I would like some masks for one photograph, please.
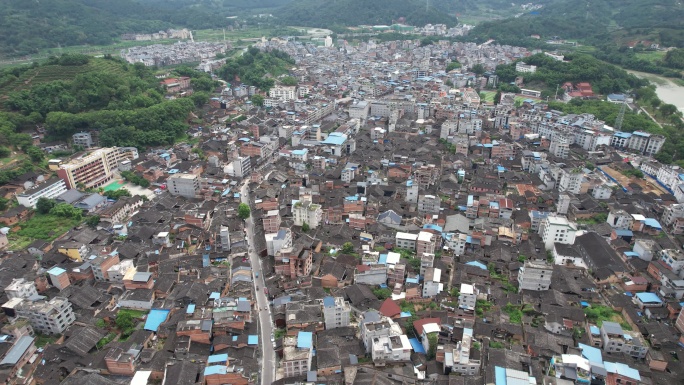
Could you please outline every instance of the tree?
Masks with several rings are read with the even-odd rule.
[[[354,245],[350,242],[345,242],[342,247],[341,252],[345,254],[350,254],[354,252]]]
[[[123,331],[131,328],[134,326],[133,321],[133,317],[130,313],[126,312],[119,312],[116,317],[116,325],[119,330]]]
[[[449,72],[455,69],[458,69],[462,67],[461,63],[455,60],[453,61],[447,65],[446,70],[446,72]]]
[[[40,214],[48,214],[56,204],[54,200],[42,197],[40,198],[39,198],[36,204],[36,211]]]
[[[378,288],[372,290],[374,295],[380,300],[382,301],[388,298],[392,295],[392,291],[390,289],[386,288]]]
[[[96,228],[100,221],[100,216],[98,215],[93,215],[95,216],[90,216],[86,219],[85,223],[90,227],[92,228]]]
[[[44,158],[44,154],[42,150],[37,147],[33,146],[31,146],[26,149],[27,156],[28,154],[32,162],[37,163],[41,162]]]
[[[471,69],[472,72],[479,76],[480,75],[484,74],[485,70],[486,71],[484,66],[483,65],[478,63],[479,64],[475,64]]]
[[[79,209],[74,207],[67,203],[59,203],[50,209],[49,213],[56,216],[78,220],[82,219],[83,211]]]
[[[297,79],[294,77],[290,76],[286,76],[281,79],[280,80],[281,84],[285,86],[296,86],[298,83]]]
[[[436,332],[434,333],[430,333],[428,336],[429,347],[428,351],[426,355],[427,360],[431,360],[435,358],[437,349],[437,344],[438,340]]]
[[[668,116],[677,113],[678,110],[677,107],[671,104],[662,104],[659,108],[659,109],[663,116]]]
[[[302,227],[302,231],[306,233],[307,232],[310,230],[310,226],[309,225],[307,222],[303,222]]]
[[[4,158],[9,156],[11,154],[11,150],[9,148],[2,146],[0,148],[0,158]]]
[[[494,104],[496,105],[500,104],[502,96],[502,94],[500,90],[498,90],[495,95],[494,98]]]
[[[240,203],[238,207],[238,216],[243,220],[245,220],[250,217],[251,211],[249,205],[248,205],[244,203]]]
[[[259,94],[254,94],[250,99],[251,102],[256,106],[262,107],[264,104],[264,98],[263,96]]]

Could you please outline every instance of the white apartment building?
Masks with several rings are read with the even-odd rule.
[[[358,119],[361,121],[366,121],[370,110],[370,104],[368,101],[358,100],[354,100],[350,106],[348,111],[350,119]]]
[[[629,333],[623,330],[619,323],[608,321],[604,321],[600,328],[600,333],[604,351],[610,353],[624,353],[636,358],[645,358],[648,351],[648,347],[638,333]]]
[[[559,192],[569,192],[573,194],[579,194],[581,191],[581,183],[584,176],[581,169],[571,169],[573,170],[560,169],[558,187]]]
[[[42,197],[48,199],[53,199],[67,191],[66,183],[62,179],[56,178],[50,178],[49,180],[21,193],[16,196],[19,204],[29,208],[35,208],[37,201]]]
[[[8,299],[17,298],[25,299],[37,295],[38,295],[34,282],[27,281],[23,278],[19,278],[17,279],[13,279],[11,283],[4,290],[7,295]]]
[[[34,330],[42,334],[62,334],[75,320],[75,316],[73,312],[71,304],[66,297],[55,297],[48,301],[41,300],[35,301],[23,300],[14,307],[17,315],[28,319]]]
[[[464,328],[462,340],[458,342],[456,348],[451,351],[452,354],[445,354],[445,359],[444,364],[445,368],[451,368],[451,371],[463,375],[473,376],[479,374],[480,364],[482,362],[471,357],[471,353],[473,346],[474,339],[473,336],[473,329],[469,328]]]
[[[474,311],[475,309],[478,292],[474,285],[462,283],[460,287],[459,302],[459,308],[469,311]]]
[[[525,73],[535,73],[537,68],[535,65],[529,65],[523,62],[517,62],[515,68],[516,72]]]
[[[412,349],[410,342],[407,336],[403,334],[399,335],[383,336],[374,338],[371,353],[374,365],[383,365],[388,362],[409,362]]]
[[[73,144],[75,146],[81,146],[86,149],[93,147],[94,143],[92,136],[89,132],[79,132],[81,133],[77,133],[72,136]]]
[[[553,268],[554,267],[544,262],[540,262],[536,261],[534,262],[527,260],[520,269],[518,276],[519,288],[522,290],[532,290],[536,291],[547,290],[550,288],[552,279]]]
[[[545,245],[546,250],[552,250],[554,243],[570,244],[574,244],[577,228],[575,224],[569,221],[566,217],[550,214],[542,221],[539,228],[539,232]]]
[[[440,197],[433,195],[419,195],[418,200],[418,212],[422,214],[439,214],[440,211],[441,199]]]
[[[265,234],[268,256],[274,256],[281,250],[292,246],[292,234],[290,228],[281,228],[277,233],[273,233]]]
[[[303,226],[304,222],[311,228],[316,228],[320,225],[322,218],[322,209],[321,205],[312,203],[311,201],[297,201],[292,207],[292,212],[295,226]]]
[[[269,98],[274,99],[285,101],[295,100],[297,97],[296,86],[286,86],[276,85],[269,90]]]
[[[402,335],[403,333],[401,327],[391,319],[387,317],[380,317],[382,318],[370,321],[366,320],[361,320],[360,337],[368,354],[372,351],[374,338],[387,337],[394,335]]]
[[[395,238],[395,242],[397,247],[410,250],[416,250],[416,243],[418,238],[418,234],[414,234],[401,232],[397,232]]]
[[[182,196],[188,198],[194,198],[198,193],[200,189],[200,183],[199,176],[194,174],[178,173],[171,176],[167,179],[167,189],[171,195]]]
[[[425,272],[424,278],[422,295],[424,298],[429,297],[433,297],[439,294],[443,289],[443,285],[440,281],[441,277],[441,269],[437,268],[428,268]]]
[[[334,297],[328,296],[323,298],[323,312],[326,330],[336,328],[349,326],[350,322],[350,318],[351,308],[350,304],[341,297]]]
[[[570,150],[569,148],[570,144],[569,140],[566,138],[561,136],[557,136],[559,137],[553,139],[550,143],[549,149],[549,153],[556,157],[564,159],[568,157]]]
[[[238,156],[223,169],[229,176],[239,178],[243,178],[250,174],[252,170],[252,167],[250,157],[246,156]]]
[[[606,221],[612,228],[617,229],[622,229],[624,230],[631,229],[634,219],[631,214],[628,213],[624,210],[619,209],[617,210],[610,210],[608,215]]]

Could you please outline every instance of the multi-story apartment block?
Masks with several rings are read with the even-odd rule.
[[[297,337],[291,336],[283,338],[283,356],[280,362],[281,368],[283,368],[285,377],[292,377],[304,375],[311,369],[312,358],[313,354],[313,334],[310,332],[299,331]]]
[[[19,278],[17,279],[13,279],[11,283],[4,290],[6,294],[9,299],[16,298],[20,298],[24,299],[29,298],[33,296],[38,295],[34,282],[27,281],[23,278]]]
[[[582,170],[578,168],[579,169],[560,169],[559,180],[557,185],[559,192],[567,192],[575,194],[579,194],[581,191],[583,175]]]
[[[631,215],[624,210],[618,209],[611,209],[608,215],[606,221],[612,228],[617,229],[622,229],[624,230],[631,229],[634,219]]]
[[[87,154],[58,165],[57,174],[64,181],[68,189],[75,188],[79,186],[86,188],[96,188],[104,185],[112,180],[115,172],[118,168],[120,163],[126,160],[134,160],[138,158],[138,152],[136,148],[130,147],[115,147],[111,148],[103,148],[95,150]]]
[[[53,199],[67,191],[66,185],[63,179],[56,178],[50,178],[49,180],[21,193],[16,195],[18,203],[26,207],[34,208],[40,198]]]
[[[350,318],[351,308],[350,304],[341,297],[334,297],[328,296],[323,298],[323,312],[326,330],[341,327],[349,326],[350,322]]]
[[[297,97],[296,86],[284,86],[279,85],[272,87],[269,91],[269,98],[285,101],[295,100]]]
[[[474,349],[473,342],[475,342],[473,335],[473,329],[464,327],[462,340],[458,342],[456,348],[451,351],[452,354],[445,354],[445,359],[444,363],[445,369],[449,367],[451,371],[462,375],[473,376],[479,373],[480,365],[481,364],[480,360],[476,359],[472,351]]]
[[[269,233],[276,233],[280,228],[281,219],[280,215],[279,210],[269,210],[263,217],[263,224],[264,232],[268,234]]]
[[[293,240],[291,230],[288,228],[280,228],[277,232],[265,234],[268,256],[275,256],[279,252],[284,249],[291,248]]]
[[[294,279],[307,276],[311,273],[313,253],[310,249],[302,248],[285,247],[274,252],[275,256],[275,270],[276,274]]]
[[[681,250],[675,249],[664,249],[660,251],[660,260],[671,270],[676,274],[678,274],[683,271],[684,265],[684,254]]]
[[[567,137],[562,136],[558,136],[552,140],[549,147],[549,153],[556,157],[564,159],[568,157],[570,151],[569,147],[571,143]]]
[[[55,297],[48,301],[41,300],[35,301],[23,300],[14,307],[17,316],[23,317],[27,318],[35,331],[44,334],[62,334],[75,320],[75,316],[73,312],[71,304],[67,298],[59,297]]]
[[[434,254],[430,253],[423,253],[421,254],[416,254],[421,257],[420,274],[422,276],[426,275],[425,274],[426,269],[429,268],[433,267],[435,256]]]
[[[425,254],[434,254],[438,249],[439,244],[438,243],[441,239],[438,235],[429,231],[420,231],[416,243],[416,255],[421,256]]]
[[[416,250],[416,246],[418,238],[417,234],[406,233],[402,232],[397,232],[395,238],[396,247],[411,250]]]
[[[537,68],[535,65],[529,65],[523,62],[517,62],[515,67],[516,71],[516,72],[525,73],[535,73]]]
[[[311,201],[303,200],[295,203],[292,207],[292,212],[295,226],[301,226],[305,223],[311,228],[316,228],[320,225],[322,218],[322,209],[321,205],[312,203]]]
[[[619,323],[608,321],[604,321],[600,328],[600,333],[604,351],[610,353],[624,353],[636,358],[645,358],[648,351],[648,347],[639,333],[631,333],[623,330]]]
[[[437,268],[428,268],[425,272],[423,286],[422,295],[424,298],[429,297],[433,297],[439,294],[443,290],[443,285],[440,281],[441,277],[441,269]]]
[[[182,196],[188,198],[194,198],[198,193],[200,189],[200,180],[199,175],[182,173],[178,173],[171,176],[167,179],[167,188],[170,194],[178,196]]]
[[[554,243],[570,244],[574,243],[577,230],[576,225],[565,217],[556,215],[548,215],[541,223],[539,227],[539,232],[545,245],[546,250],[552,250]]]
[[[439,214],[440,211],[441,199],[440,197],[433,195],[419,195],[418,200],[418,212],[422,214]]]
[[[466,284],[462,283],[460,287],[459,301],[458,303],[460,308],[467,311],[474,312],[476,303],[479,292],[474,285]]]
[[[88,260],[92,268],[93,273],[95,280],[102,281],[106,281],[109,279],[107,271],[113,266],[119,263],[120,261],[118,253],[112,253],[108,254],[100,255],[93,257],[89,257]]]
[[[544,262],[532,261],[527,260],[520,269],[518,276],[519,289],[524,290],[532,290],[536,291],[547,290],[549,289],[552,281],[553,266]]]
[[[77,133],[72,136],[73,144],[75,146],[81,146],[86,149],[88,149],[94,146],[94,141],[93,141],[91,133],[87,132],[79,132],[81,133]]]
[[[409,362],[412,349],[410,342],[407,336],[403,334],[399,335],[382,336],[374,338],[371,352],[371,356],[374,364],[380,366],[390,362]]]
[[[366,320],[366,318],[360,322],[360,337],[363,343],[367,353],[372,352],[373,342],[376,338],[387,337],[394,335],[401,335],[402,333],[401,327],[391,319],[387,317],[381,317],[379,318]]]
[[[370,110],[370,104],[368,101],[358,100],[354,100],[349,107],[349,115],[350,119],[359,119],[359,121],[366,121]]]

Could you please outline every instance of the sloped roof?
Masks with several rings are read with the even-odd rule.
[[[380,314],[391,318],[401,313],[401,310],[399,306],[391,298],[387,298],[383,303],[379,310]]]

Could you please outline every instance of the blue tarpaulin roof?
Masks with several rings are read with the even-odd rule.
[[[588,307],[590,306],[588,302],[584,301],[582,301],[581,304],[582,307]]]
[[[226,362],[228,361],[228,354],[224,354],[218,354],[209,356],[207,362],[209,364],[215,363]]]
[[[300,331],[298,334],[297,341],[297,348],[305,349],[307,348],[311,348],[312,346],[312,332],[304,332]]]
[[[467,262],[466,265],[478,267],[484,270],[487,270],[487,266],[478,261],[470,261],[472,262]]]
[[[401,318],[411,317],[411,312],[401,312],[400,315]]]
[[[420,341],[416,338],[413,338],[409,339],[409,341],[412,346],[413,350],[417,353],[425,354],[426,353]]]
[[[156,332],[161,324],[166,320],[168,315],[170,311],[169,309],[152,309],[147,316],[147,318],[144,326],[144,330],[152,331]]]

